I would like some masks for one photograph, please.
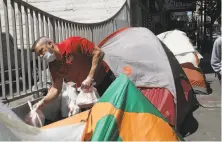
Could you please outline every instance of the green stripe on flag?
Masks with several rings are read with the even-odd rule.
[[[96,127],[94,131],[92,136],[91,141],[122,141],[122,140],[119,136],[119,132],[118,125],[114,116],[112,115],[106,115],[106,116],[102,118],[97,122]]]
[[[101,102],[111,103],[116,109],[120,109],[126,112],[146,113],[150,113],[160,118],[162,118],[166,123],[167,121],[164,117],[157,109],[136,87],[124,74],[120,74],[116,79],[110,86],[103,95],[100,99],[98,103]],[[107,115],[99,120],[96,125],[96,127],[92,137],[91,140],[95,140],[100,141],[100,140],[105,141],[122,141],[122,140],[119,135],[119,132],[116,120],[114,116],[112,115]],[[183,138],[179,136],[179,140],[183,140]]]
[[[116,79],[110,86],[103,95],[100,99],[99,102],[109,102],[115,107],[118,109],[125,110],[123,111],[129,112],[146,113],[150,113],[155,115],[161,118],[165,121],[167,122],[167,120],[165,118],[155,107],[136,87],[124,74],[120,74]]]

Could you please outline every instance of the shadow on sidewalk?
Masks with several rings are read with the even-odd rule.
[[[199,65],[202,70],[204,74],[213,73],[214,73],[214,72],[211,66],[211,55],[212,54],[208,53],[201,56],[203,56],[203,59],[200,60],[200,65]]]
[[[213,92],[213,91],[210,85],[212,82],[208,81],[206,81],[207,93],[210,94]]]
[[[193,110],[187,115],[181,128],[180,133],[183,137],[186,137],[196,132],[199,126],[199,125],[198,121],[194,118],[193,113],[193,112],[199,108],[199,106],[195,107],[197,108],[193,108],[195,109]]]
[[[214,72],[214,71],[211,66],[211,53],[207,53],[202,55],[203,57],[204,58],[200,60],[200,62],[199,66],[201,69],[204,75],[206,81],[207,89],[208,94],[211,94],[213,91],[210,85],[213,83],[211,81],[207,81],[206,78],[205,74],[215,73]]]

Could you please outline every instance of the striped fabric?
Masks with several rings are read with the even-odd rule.
[[[185,73],[189,80],[189,81],[195,91],[195,87],[196,89],[197,87],[201,89],[202,91],[202,93],[206,93],[207,95],[207,89],[206,82],[204,76],[200,70],[200,69],[193,66],[193,64],[189,63],[185,63],[181,65]]]
[[[157,141],[161,140],[168,141],[179,141],[183,139],[177,135],[173,128],[168,124],[166,119],[163,116],[146,98],[134,85],[125,75],[121,74],[111,85],[106,91],[101,99],[94,106],[90,111],[89,116],[86,122],[86,127],[83,135],[82,140],[87,141],[91,140],[94,141],[134,141],[139,140],[150,141]]]

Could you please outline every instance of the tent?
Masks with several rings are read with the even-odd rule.
[[[190,40],[184,32],[177,30],[172,30],[174,31],[169,31],[162,33],[157,36],[171,51],[174,54],[178,61],[181,65],[189,80],[196,94],[197,93],[208,94],[206,82],[203,74],[200,68],[199,67],[200,59],[203,58],[199,53],[199,52],[195,50]]]
[[[66,119],[64,119],[41,128],[41,129],[30,126],[21,121],[11,110],[5,107],[5,109],[0,109],[0,128],[1,132],[0,137],[1,140],[30,140],[28,141],[37,140],[58,140],[56,141],[73,140],[78,141],[82,140],[87,141],[91,140],[94,141],[135,141],[139,140],[150,141],[158,141],[162,140],[167,141],[179,141],[183,139],[168,123],[161,113],[154,107],[134,85],[125,75],[121,74],[111,85],[97,103],[93,107],[90,111],[86,111]]]
[[[171,125],[175,126],[179,130],[187,114],[192,107],[196,105],[196,101],[193,95],[193,91],[191,86],[180,65],[174,56],[158,38],[149,30],[145,28],[137,27],[132,28],[125,28],[117,31],[112,34],[106,38],[98,45],[105,53],[104,59],[116,76],[123,73],[129,77],[141,91],[151,102],[164,116],[168,121]]]

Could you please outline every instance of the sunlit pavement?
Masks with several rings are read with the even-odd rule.
[[[191,130],[190,131],[190,135],[184,138],[189,141],[221,141],[221,107],[220,109],[221,101],[221,91],[220,84],[218,79],[213,72],[208,74],[206,74],[206,78],[209,83],[212,90],[212,91],[211,95],[206,96],[202,95],[198,95],[197,97],[199,101],[202,105],[206,106],[208,108],[200,107],[195,111],[193,113],[193,118],[192,118],[186,122],[186,123]]]

